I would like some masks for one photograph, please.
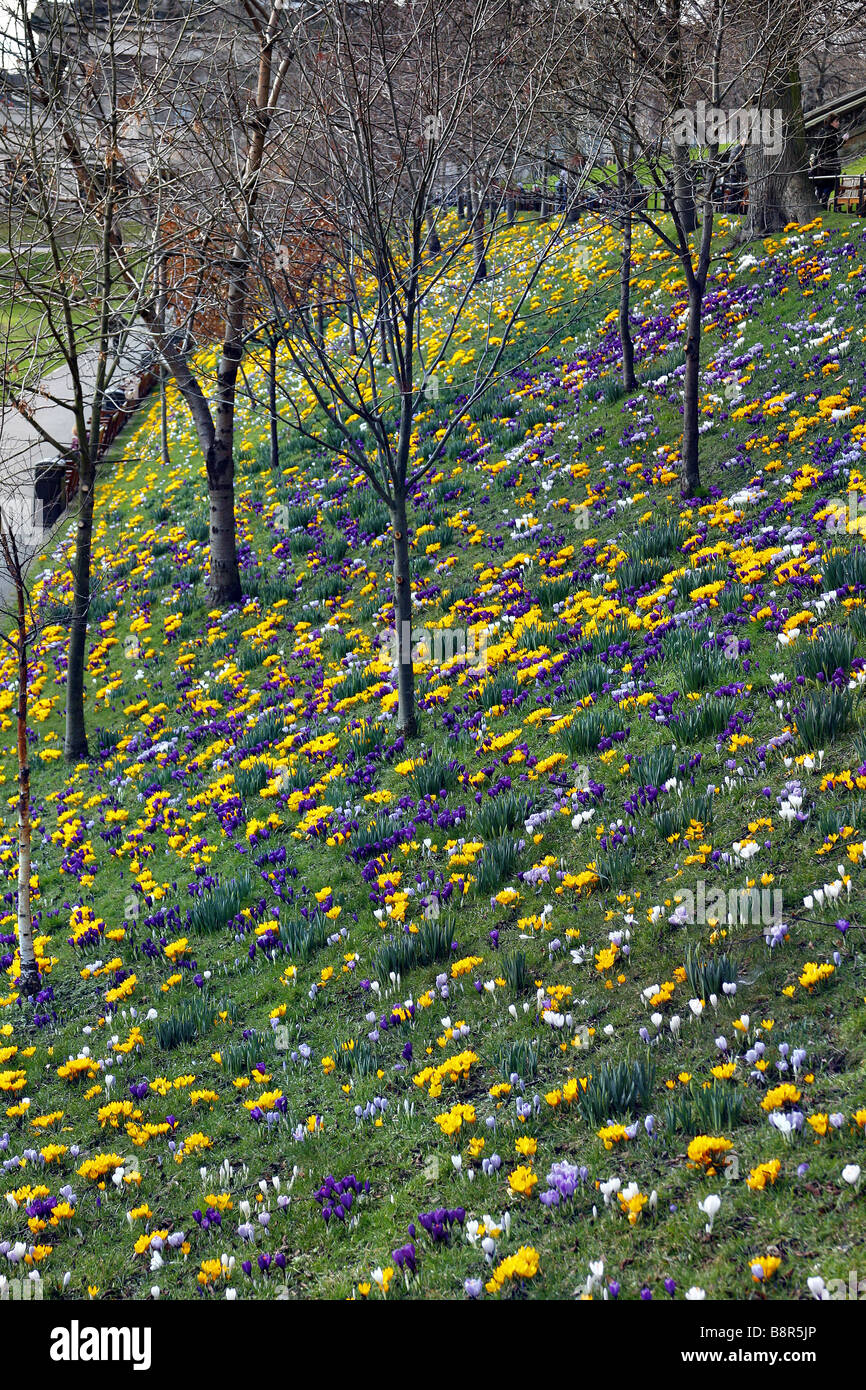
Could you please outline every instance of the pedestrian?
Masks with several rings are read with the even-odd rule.
[[[839,132],[839,118],[830,114],[819,128],[814,149],[810,161],[810,173],[817,201],[826,208],[836,188],[838,178],[841,173],[841,159],[840,152],[842,141]]]

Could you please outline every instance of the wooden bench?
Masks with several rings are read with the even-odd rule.
[[[839,176],[834,196],[834,210],[857,214],[866,213],[866,177],[855,175],[851,176]]]

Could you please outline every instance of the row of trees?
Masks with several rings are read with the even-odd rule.
[[[630,301],[632,232],[638,219],[681,264],[688,289],[682,485],[687,498],[699,490],[700,313],[712,260],[716,194],[733,157],[728,138],[716,128],[680,138],[676,123],[700,101],[724,110],[749,107],[781,113],[778,149],[749,132],[739,141],[749,167],[748,237],[809,216],[813,208],[803,127],[801,72],[826,70],[828,50],[843,53],[862,28],[862,9],[807,8],[804,0],[602,0],[310,0],[213,0],[44,0],[22,1],[7,40],[8,96],[0,152],[8,177],[0,271],[7,306],[0,349],[0,405],[26,419],[59,455],[69,444],[34,399],[64,398],[74,420],[79,481],[67,674],[65,754],[74,761],[88,755],[84,689],[101,412],[134,343],[146,339],[189,410],[208,475],[210,601],[229,606],[242,598],[234,516],[236,404],[245,353],[253,341],[267,345],[273,462],[278,462],[277,420],[350,460],[388,509],[392,532],[399,727],[410,737],[417,730],[409,636],[412,612],[408,502],[439,462],[463,412],[496,381],[513,329],[551,254],[580,245],[571,210],[587,206],[622,229],[620,320],[624,387],[636,387]],[[460,386],[463,399],[431,454],[413,463],[410,445],[416,421],[470,316],[488,315],[488,332]],[[540,170],[545,220],[520,262],[507,266],[512,298],[506,315],[494,317],[497,229],[514,215],[514,189]],[[19,655],[28,638],[26,570],[8,556]],[[22,842],[27,835],[26,652],[19,729]],[[311,416],[275,369],[279,350],[319,410]],[[16,454],[1,439],[4,492],[21,485]],[[548,173],[568,169],[567,201],[550,210]],[[466,216],[442,219],[458,203]],[[345,327],[336,349],[331,324]]]

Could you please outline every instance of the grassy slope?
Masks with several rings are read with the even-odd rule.
[[[761,528],[801,523],[817,574],[829,545],[819,500],[845,493],[850,462],[863,448],[854,417],[834,425],[822,398],[864,395],[863,241],[850,222],[831,220],[753,250],[707,317],[703,506],[681,507],[673,469],[680,421],[675,366],[680,279],[647,240],[635,290],[665,379],[626,402],[604,386],[615,367],[615,339],[597,328],[613,307],[616,240],[592,236],[590,333],[564,331],[521,378],[496,392],[487,417],[469,423],[415,515],[417,575],[419,623],[522,622],[540,652],[493,647],[495,696],[471,673],[420,673],[423,748],[466,769],[443,803],[468,814],[454,829],[424,827],[378,862],[383,878],[366,883],[338,833],[401,798],[419,799],[389,732],[376,756],[351,762],[352,725],[379,713],[384,667],[329,694],[328,686],[378,656],[376,635],[387,622],[389,545],[348,470],[286,438],[284,478],[269,477],[262,419],[246,411],[239,502],[248,604],[242,613],[207,612],[201,464],[178,407],[169,479],[160,474],[153,415],[101,481],[96,563],[101,576],[90,655],[89,724],[108,731],[94,760],[67,775],[61,763],[63,616],[41,645],[35,788],[40,814],[37,903],[52,993],[31,1022],[10,991],[0,1007],[0,1042],[10,1109],[7,1159],[60,1143],[60,1157],[8,1165],[4,1190],[72,1185],[76,1214],[29,1233],[26,1212],[2,1205],[0,1237],[54,1246],[39,1266],[51,1294],[69,1269],[69,1294],[141,1297],[156,1283],[165,1297],[195,1294],[202,1261],[234,1254],[238,1296],[344,1296],[367,1284],[425,1210],[459,1207],[500,1227],[495,1263],[525,1244],[540,1252],[540,1272],[521,1286],[532,1297],[570,1296],[598,1258],[629,1298],[669,1276],[712,1297],[743,1298],[755,1289],[748,1261],[769,1251],[782,1259],[767,1296],[803,1297],[810,1274],[846,1278],[863,1231],[862,1200],[840,1179],[843,1165],[862,1161],[864,978],[859,925],[842,937],[833,920],[860,922],[861,872],[846,851],[866,830],[849,808],[836,817],[853,829],[825,851],[821,812],[852,802],[851,792],[821,790],[823,774],[861,767],[865,756],[856,727],[826,744],[821,769],[809,767],[797,742],[757,763],[756,752],[791,725],[790,700],[770,673],[791,679],[805,639],[778,646],[785,618],[818,600],[822,584],[778,572],[780,539]],[[604,661],[614,689],[634,677],[656,701],[678,690],[673,709],[715,705],[712,689],[734,682],[743,738],[693,738],[677,750],[698,793],[718,785],[713,823],[669,841],[647,815],[623,810],[640,781],[635,756],[681,740],[653,717],[654,699],[620,709],[631,736],[600,754],[574,753],[535,709],[573,716],[577,648],[595,635],[600,598],[633,627]],[[744,586],[729,578],[702,617],[742,646],[697,699],[685,693],[681,662],[645,651],[674,586],[619,593],[614,568],[634,544],[637,519],[679,519],[689,539],[668,560],[678,578],[674,608],[702,621],[688,564],[712,565],[732,545]],[[536,829],[501,885],[520,891],[514,906],[464,884],[479,862],[448,867],[446,840],[480,841],[476,801],[504,775],[541,810],[567,804]],[[631,1112],[640,1130],[608,1151],[577,1103],[549,1104],[555,1090],[622,1057],[655,1060],[651,1095]],[[727,891],[763,874],[784,893],[787,941],[770,952],[759,926],[669,925],[675,893],[700,879]],[[429,873],[456,881],[453,959],[480,958],[436,992],[448,962],[414,968],[392,983],[379,948],[423,916],[417,905]],[[483,1252],[460,1235],[437,1246],[417,1227],[417,1280],[390,1286],[426,1297],[461,1297],[464,1278],[490,1278]],[[808,1054],[797,1078],[805,1114],[842,1113],[841,1131],[786,1140],[770,1126],[760,1101],[779,1080],[780,1043]],[[251,950],[256,926],[312,908],[320,895],[334,943],[284,951]],[[738,992],[691,1017],[686,943],[715,960],[726,949],[737,968]],[[717,1130],[690,1114],[721,1055],[713,1040],[725,1034],[736,1074],[716,1086],[739,1097],[740,1119]],[[325,1225],[312,1195],[327,1174],[370,1179],[357,1226]],[[520,343],[524,352],[584,283],[569,260],[546,276]],[[739,406],[793,391],[780,412],[730,412],[714,362],[760,342]],[[187,922],[190,883],[234,880],[246,870],[251,883],[208,932]],[[608,860],[614,886],[558,884],[597,863],[599,833],[620,818],[637,851],[633,868]],[[254,1249],[286,1254],[286,1274],[243,1276],[240,1201],[272,1209]],[[739,1179],[700,1174],[685,1155],[696,1134],[723,1134],[734,1143]],[[549,1211],[537,1199],[552,1163],[564,1159],[588,1169],[574,1202]],[[166,1050],[156,1032],[205,991],[208,1024],[194,1041]],[[177,1119],[172,1143],[203,1132],[211,1146],[177,1162],[164,1132],[137,1146],[123,1126]],[[302,808],[254,790],[300,749],[296,784],[315,788]],[[614,1176],[659,1199],[634,1224],[594,1186]],[[421,1069],[470,1048],[475,1057],[463,1082],[444,1081],[439,1097],[412,1081]],[[189,1243],[152,1273],[135,1240],[151,1231],[184,1231]],[[334,815],[319,839],[295,830],[307,805],[349,800],[363,810]],[[778,817],[777,792],[794,775],[803,780],[808,821],[795,829]],[[133,1180],[99,1185],[76,1170],[102,1152],[122,1157]],[[571,828],[581,763],[604,792],[588,825]],[[508,1175],[525,1162],[514,1143],[536,1140],[534,1195],[509,1195]],[[806,912],[803,897],[838,873],[850,875],[850,899]],[[129,1084],[194,1077],[195,1083],[150,1087],[131,1115],[97,1117],[107,1101],[130,1101]],[[251,1119],[242,1100],[279,1089],[288,1113],[271,1125]],[[637,1030],[656,1032],[643,991],[668,981],[660,1039],[647,1049]],[[192,1215],[212,1192],[232,1197],[219,1229],[199,1230]],[[94,945],[69,946],[71,913],[83,904],[100,923]],[[92,1079],[62,1080],[56,1069],[85,1048],[105,1063]],[[483,748],[447,729],[486,706]],[[562,1006],[572,1023],[558,1030],[538,1017],[536,988]],[[629,928],[629,955],[596,969],[610,932]],[[761,850],[745,867],[711,861],[753,835]],[[461,1102],[477,1116],[447,1138],[434,1119]],[[374,1022],[411,998],[416,1014],[366,1042]],[[297,1173],[285,1213],[258,1182]],[[798,983],[806,961],[833,963],[831,979],[811,990]],[[778,1157],[776,1184],[750,1191],[748,1171]],[[711,1238],[696,1203],[711,1191],[723,1197]],[[535,461],[504,461],[528,430],[539,438]],[[820,616],[864,630],[854,606],[838,602]],[[725,502],[754,479],[767,491],[755,505]],[[548,858],[550,882],[537,890],[518,875]],[[741,1058],[754,1043],[765,1043],[766,1076]],[[5,832],[10,934],[14,834]],[[513,952],[526,953],[528,984],[515,989]],[[51,596],[70,589],[60,546]],[[377,1096],[388,1102],[378,1120],[353,1114]],[[828,350],[848,338],[851,347],[834,374]],[[339,794],[321,787],[322,773],[339,765]],[[577,516],[588,485],[594,489],[588,529]],[[189,946],[173,964],[164,946],[185,937]],[[449,409],[446,391],[418,441]],[[119,981],[123,993],[113,1013],[104,996]],[[539,775],[531,760],[567,755]],[[485,1175],[480,1161],[496,1153],[502,1168]],[[547,576],[576,576],[546,595]],[[121,966],[85,979],[97,961]],[[515,1072],[512,1093],[489,1094]],[[278,721],[255,725],[266,706]],[[613,717],[609,691],[596,704]]]

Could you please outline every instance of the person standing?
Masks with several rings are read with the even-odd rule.
[[[840,151],[842,142],[839,132],[839,118],[830,114],[820,127],[810,165],[810,172],[817,201],[826,208],[836,188],[836,182],[841,172],[841,160]]]

